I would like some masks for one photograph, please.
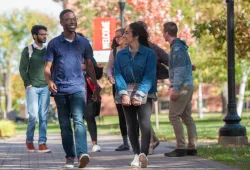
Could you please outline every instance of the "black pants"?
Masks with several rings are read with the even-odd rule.
[[[148,151],[150,143],[151,129],[151,125],[150,120],[152,112],[152,102],[153,102],[151,98],[148,98],[146,104],[139,106],[132,106],[134,105],[128,106],[123,106],[127,124],[128,126],[128,133],[131,145],[132,145],[133,150],[134,154],[138,154],[143,153],[146,155],[148,154]],[[140,148],[139,139],[139,134],[137,129],[138,125],[138,122],[141,132],[141,146]]]
[[[123,109],[121,104],[116,104],[117,112],[118,110],[119,123],[121,134],[122,136],[126,136],[128,135],[127,132],[127,126],[125,117]],[[115,91],[116,93],[115,86],[115,85],[112,86],[113,92],[113,96],[115,96]]]
[[[88,130],[90,134],[92,142],[93,141],[97,141],[97,127],[95,117],[99,115],[100,114],[100,110],[101,102],[95,102],[92,100],[88,100],[87,103],[85,111],[85,113],[84,117],[87,123]]]

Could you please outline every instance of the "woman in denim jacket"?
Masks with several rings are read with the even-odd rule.
[[[131,166],[140,166],[143,168],[147,167],[148,160],[147,156],[150,142],[150,119],[152,112],[152,103],[156,96],[156,56],[154,51],[149,48],[148,37],[148,33],[142,26],[137,23],[132,23],[126,31],[124,37],[128,47],[118,52],[115,59],[115,64],[114,64],[116,88],[119,94],[122,99],[122,103],[128,128],[128,133],[131,144],[135,155],[134,159],[131,163]],[[132,84],[135,83],[139,85],[134,96],[133,95],[131,100],[128,95],[127,84]],[[140,146],[138,137],[140,137],[136,129],[138,122],[141,132],[141,148]],[[146,97],[148,101],[144,104],[141,104],[142,100]]]

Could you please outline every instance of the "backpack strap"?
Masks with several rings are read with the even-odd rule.
[[[26,72],[28,73],[30,65],[30,59],[32,55],[33,51],[33,45],[32,44],[27,46],[28,47],[29,61],[29,62],[27,66]]]
[[[29,45],[28,47],[29,59],[31,58],[33,51],[33,45]]]

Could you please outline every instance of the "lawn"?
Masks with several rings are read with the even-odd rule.
[[[207,146],[198,146],[198,155],[207,159],[215,160],[233,166],[240,168],[244,170],[250,170],[250,147],[249,145],[242,147],[224,147],[216,145],[211,145]],[[223,116],[219,113],[216,114],[214,113],[205,114],[204,119],[199,119],[197,114],[194,114],[195,124],[196,122],[198,137],[198,142],[212,142],[216,143],[218,140],[218,134],[219,128],[223,126],[224,124],[223,120]],[[164,114],[160,114],[159,117],[160,122],[159,123],[159,131],[155,127],[155,115],[152,115],[151,122],[154,128],[157,135],[161,141],[175,141],[175,138],[172,126],[169,122],[168,115]],[[97,119],[98,129],[98,134],[110,134],[119,135],[120,133],[118,121],[118,116],[108,116],[110,117],[105,117]],[[247,136],[250,137],[250,114],[243,113],[242,119],[240,123],[247,128]],[[53,132],[60,133],[60,131],[58,123],[48,123],[48,132]],[[16,134],[25,134],[26,128],[26,124],[16,124]],[[36,126],[36,131],[38,129]]]

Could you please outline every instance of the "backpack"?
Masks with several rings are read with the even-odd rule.
[[[33,45],[32,44],[27,46],[28,47],[29,61],[28,65],[27,66],[26,72],[28,73],[30,64],[30,59],[32,55],[33,51]]]

